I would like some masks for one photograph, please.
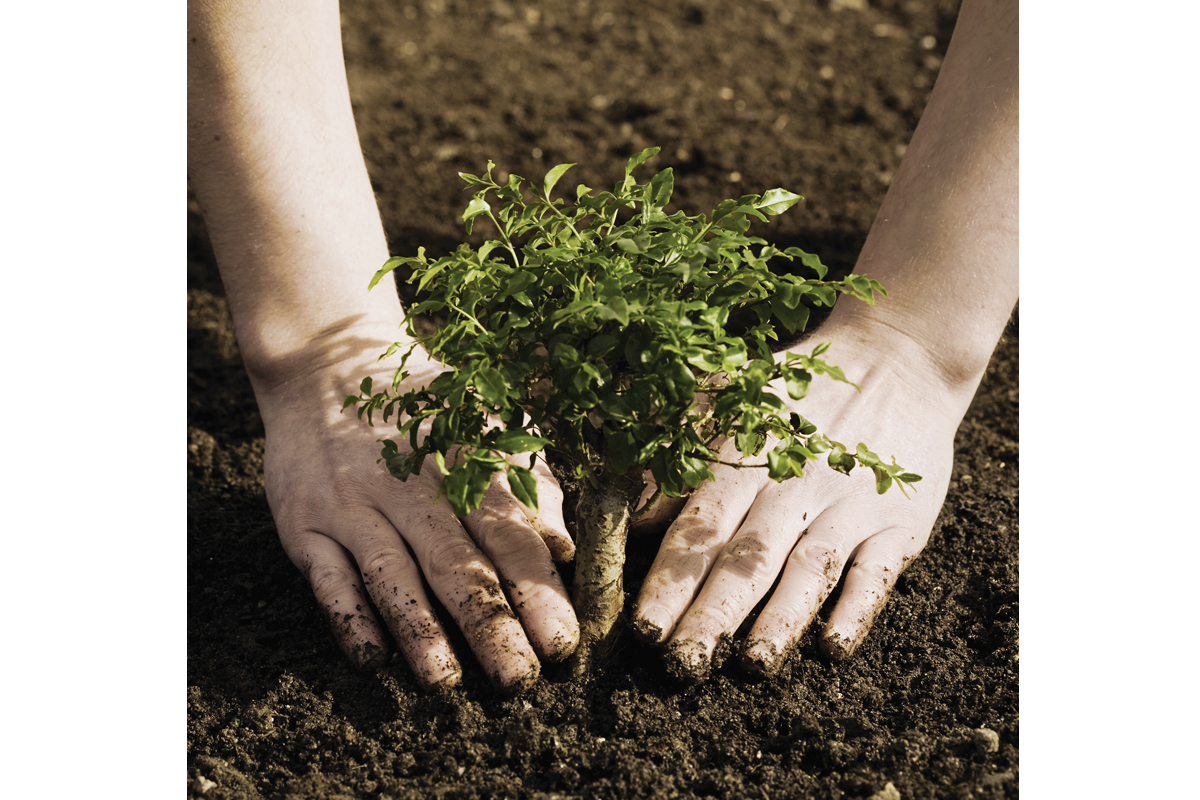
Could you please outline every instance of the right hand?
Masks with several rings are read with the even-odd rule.
[[[426,585],[459,626],[489,678],[502,690],[520,690],[539,676],[539,657],[553,662],[568,657],[578,644],[579,625],[553,560],[569,560],[575,551],[561,514],[562,491],[542,461],[537,466],[540,513],[533,512],[513,498],[502,475],[496,474],[480,508],[460,521],[445,498],[436,498],[441,476],[431,458],[419,475],[399,482],[377,461],[388,427],[372,428],[349,409],[341,413],[341,401],[370,373],[377,385],[391,384],[391,369],[381,368],[375,359],[396,335],[391,331],[359,331],[342,339],[338,357],[318,360],[312,368],[294,369],[284,382],[254,386],[266,429],[265,488],[284,549],[311,584],[344,653],[359,668],[377,668],[388,662],[393,640],[419,680],[428,687],[455,685],[462,670],[426,591]],[[409,361],[410,377],[400,391],[429,382],[443,368],[417,351]]]

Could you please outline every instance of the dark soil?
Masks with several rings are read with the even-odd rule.
[[[541,681],[517,699],[499,697],[464,648],[463,685],[440,697],[423,693],[401,660],[375,673],[356,673],[340,654],[308,587],[280,549],[262,484],[263,430],[240,359],[203,224],[189,202],[188,619],[188,795],[208,798],[897,797],[1018,797],[1018,338],[1014,319],[961,430],[950,493],[926,551],[905,572],[862,649],[844,663],[822,657],[811,633],[774,679],[750,681],[731,658],[706,683],[686,688],[665,674],[659,655],[627,638],[595,683],[577,686],[561,667],[546,666]],[[363,145],[393,252],[442,254],[459,241],[464,197],[456,171],[482,171],[486,159],[535,180],[559,162],[579,162],[565,182],[609,189],[626,157],[651,144],[664,148],[650,168],[675,167],[675,206],[697,214],[724,198],[781,186],[806,195],[807,202],[758,231],[783,245],[800,244],[837,268],[851,267],[925,103],[954,24],[957,1],[803,2],[484,2],[344,0],[342,13],[350,82]],[[626,588],[636,593],[656,543],[632,541]]]

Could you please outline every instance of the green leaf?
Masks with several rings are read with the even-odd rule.
[[[462,216],[462,220],[466,223],[466,230],[469,235],[472,229],[472,221],[476,217],[490,212],[490,207],[483,196],[483,192],[475,195],[468,205]]]
[[[715,477],[708,465],[704,460],[691,456],[683,456],[680,461],[683,468],[681,478],[688,487],[695,489],[706,480],[715,480]]]
[[[456,467],[446,476],[442,484],[442,489],[456,514],[460,517],[466,517],[469,513],[470,475],[464,467]]]
[[[774,448],[767,453],[768,465],[768,476],[771,480],[780,481],[792,476],[792,472],[790,459],[787,458],[786,453],[783,448],[785,443],[781,442],[780,445]]]
[[[475,384],[484,400],[492,405],[498,405],[504,402],[507,395],[507,388],[502,374],[496,369],[485,367],[479,370],[475,376]]]
[[[802,201],[804,197],[780,188],[768,190],[754,206],[769,215],[779,215],[797,203]]]
[[[370,395],[372,386],[372,378],[369,376],[364,378],[360,384],[360,392],[364,395]]]
[[[621,474],[629,472],[637,463],[639,452],[638,444],[632,433],[628,430],[608,431],[605,441],[610,461],[614,472]]]
[[[516,499],[534,511],[538,511],[537,486],[536,477],[530,469],[510,464],[507,471],[507,477],[510,489]]]
[[[829,466],[837,471],[848,475],[857,463],[853,455],[847,453],[844,447],[840,445],[836,445],[830,450],[827,460]]]
[[[629,159],[625,167],[625,173],[627,177],[639,166],[647,160],[660,152],[660,147],[649,147]]]
[[[721,359],[715,354],[707,350],[694,346],[685,349],[684,353],[689,364],[705,372],[714,373],[721,371],[722,367]]]
[[[623,326],[629,325],[629,309],[625,297],[617,296],[610,299],[607,304],[607,308],[611,310],[615,316],[615,319]]]
[[[751,457],[757,455],[761,450],[766,441],[766,436],[761,433],[748,433],[743,431],[736,434],[735,439],[735,444],[740,453],[745,456]]]
[[[669,167],[660,172],[651,179],[647,191],[646,200],[647,204],[655,208],[663,208],[668,204],[673,192],[673,169]]]
[[[807,436],[817,432],[817,427],[796,412],[791,412],[790,419],[792,429],[799,434]]]
[[[548,200],[552,190],[563,175],[572,167],[576,165],[575,163],[568,163],[566,164],[560,164],[552,168],[546,175],[544,181],[544,194]]]
[[[650,460],[650,469],[656,483],[663,494],[669,497],[679,497],[684,493],[686,486],[683,482],[677,461],[673,458],[670,450],[666,448],[658,448]]]
[[[802,304],[790,307],[788,305],[783,292],[773,298],[771,304],[772,313],[780,320],[790,333],[802,332],[806,327],[810,314],[808,307]]]
[[[523,430],[505,430],[498,436],[492,446],[497,451],[513,454],[528,452],[537,452],[552,442],[548,439],[527,433]]]
[[[881,465],[881,460],[878,455],[870,451],[864,443],[858,443],[856,450],[856,455],[857,459],[863,466],[874,467]]]
[[[430,299],[417,304],[409,310],[409,315],[417,315],[431,313],[435,313],[442,310],[447,305],[443,302],[435,299]]]
[[[385,261],[384,265],[377,271],[369,282],[368,287],[368,292],[372,289],[388,274],[402,264],[410,260],[405,258],[397,257],[391,257]],[[424,248],[420,248],[423,254]]]
[[[803,399],[807,394],[812,378],[811,374],[803,370],[788,368],[784,368],[788,370],[785,374],[785,382],[787,391],[790,397],[795,400]]]
[[[479,264],[483,265],[490,253],[497,248],[502,247],[503,243],[500,241],[494,240],[490,240],[481,245],[477,253]]]
[[[497,299],[503,299],[510,296],[516,299],[516,295],[521,293],[532,285],[537,282],[537,276],[531,272],[525,270],[521,270],[512,274],[506,278],[501,292],[497,295]]]
[[[620,340],[615,336],[608,334],[603,334],[593,338],[588,344],[587,351],[589,356],[596,358],[603,358],[617,346]]]
[[[803,264],[816,271],[819,279],[824,279],[829,269],[820,261],[818,256],[809,253],[797,247],[789,247],[784,251],[786,255],[800,258]]]

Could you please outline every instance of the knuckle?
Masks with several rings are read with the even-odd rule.
[[[369,583],[387,579],[396,580],[400,573],[411,565],[412,561],[408,554],[403,548],[383,546],[370,551],[358,560],[359,569],[364,579]]]
[[[547,557],[549,551],[543,539],[525,523],[506,519],[500,519],[481,526],[472,534],[480,548],[494,563],[530,562]]]
[[[830,588],[839,580],[846,557],[840,546],[835,543],[820,541],[807,542],[802,538],[789,556],[789,566],[820,580],[823,584]]]
[[[423,562],[430,580],[443,579],[456,574],[461,574],[465,577],[481,571],[490,571],[490,567],[484,560],[480,551],[472,541],[465,536],[451,535],[436,536],[428,545]]]
[[[511,606],[518,614],[522,614],[527,609],[553,608],[560,604],[560,598],[555,588],[547,584],[528,581],[522,581],[519,585],[505,580],[505,585],[509,587]]]
[[[319,601],[326,604],[334,601],[340,596],[353,591],[356,587],[357,581],[346,568],[332,564],[312,564],[307,571],[307,577],[312,588]]]
[[[778,570],[778,559],[770,542],[766,541],[755,531],[747,535],[738,536],[723,547],[721,563],[722,570],[731,572],[753,583],[766,580],[773,580]]]
[[[720,530],[713,520],[698,509],[687,508],[682,512],[668,530],[668,536],[672,550],[688,553],[699,553],[708,551],[716,545]]]
[[[873,586],[878,585],[887,587],[893,584],[898,576],[900,570],[892,568],[899,565],[894,565],[880,561],[855,561],[852,565],[858,579],[863,580]]]

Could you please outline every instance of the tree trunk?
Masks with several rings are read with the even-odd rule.
[[[594,481],[584,481],[576,511],[577,535],[573,602],[581,628],[580,642],[572,658],[572,670],[575,677],[579,678],[591,673],[596,663],[611,647],[617,636],[624,604],[623,575],[627,534],[634,505],[640,496],[642,487],[625,477],[602,471]]]

